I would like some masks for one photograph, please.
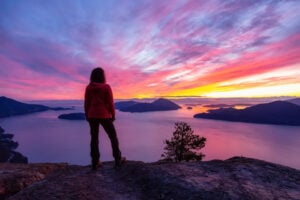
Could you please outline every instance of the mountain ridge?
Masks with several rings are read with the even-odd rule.
[[[300,98],[292,98],[294,99],[285,100],[287,101],[291,103],[292,103],[296,104],[300,106]]]
[[[274,101],[274,102],[259,104],[245,108],[240,110],[232,108],[223,108],[215,110],[211,110],[207,113],[199,113],[194,115],[194,118],[200,118],[220,120],[238,122],[258,123],[263,124],[289,125],[296,126],[300,126],[300,106],[286,101]]]
[[[38,104],[33,104],[23,103],[19,101],[3,96],[1,96],[0,99],[0,118],[15,116],[20,115],[28,114],[50,110],[71,110],[72,108],[52,107],[50,107]]]
[[[167,111],[180,109],[181,107],[170,100],[162,98],[160,98],[150,103],[132,101],[128,101],[120,102],[116,103],[116,109],[117,109],[124,112],[143,112],[162,111]]]

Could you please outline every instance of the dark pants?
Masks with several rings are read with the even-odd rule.
[[[92,163],[93,165],[97,165],[100,157],[99,148],[98,143],[99,145],[99,125],[101,124],[105,131],[108,135],[110,139],[113,153],[113,158],[114,156],[115,161],[117,161],[121,159],[121,153],[119,149],[119,144],[115,128],[113,123],[111,119],[88,119],[88,120],[90,127],[91,141],[90,146],[91,150],[90,154],[92,159]]]

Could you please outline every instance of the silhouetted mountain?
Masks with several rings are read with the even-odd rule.
[[[0,118],[5,117],[27,114],[31,113],[44,111],[51,110],[70,110],[70,108],[55,107],[55,108],[50,107],[42,105],[34,104],[29,104],[20,102],[3,96],[1,97],[0,98]]]
[[[285,101],[292,103],[299,105],[300,105],[300,98],[296,98],[287,100]]]
[[[300,126],[300,106],[294,104],[289,102],[283,101],[276,101],[270,103],[260,104],[246,108],[242,110],[231,108],[223,108],[215,110],[211,110],[207,113],[200,113],[193,116],[196,118],[200,118],[222,120],[229,121],[242,122],[255,123],[270,124],[287,125],[291,125]]]
[[[125,108],[127,108],[128,107],[136,104],[140,102],[132,101],[122,101],[120,102],[116,102],[115,104],[115,108],[119,110]]]
[[[1,126],[0,128],[0,162],[20,163],[27,163],[28,161],[28,159],[20,153],[15,151],[14,150],[18,147],[18,143],[14,141],[13,140],[14,135],[12,134],[5,133],[5,131]]]
[[[169,100],[162,98],[160,98],[151,103],[154,105],[166,108],[167,109],[174,110],[182,108],[173,102]]]
[[[203,105],[203,107],[212,108],[228,108],[238,106],[245,106],[247,107],[252,105],[250,104],[206,104],[208,105]]]
[[[181,108],[181,107],[171,101],[166,99],[160,98],[151,103],[142,103],[136,102],[131,104],[133,105],[126,106],[128,107],[124,106],[121,108],[119,108],[120,111],[127,112],[146,112],[157,111],[161,111],[176,110]]]
[[[203,107],[212,108],[221,108],[228,107],[226,108],[231,107],[235,106],[234,105],[222,104],[206,104],[208,105],[203,105]]]
[[[60,119],[75,120],[85,120],[86,118],[84,113],[71,113],[67,114],[62,114],[57,117]]]

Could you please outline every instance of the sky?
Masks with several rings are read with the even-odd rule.
[[[92,69],[98,66],[102,67],[106,73],[107,83],[111,85],[116,99],[170,97],[245,97],[300,96],[300,0],[294,0],[172,0],[57,0],[0,0],[0,95],[18,99],[36,100],[47,99],[82,99]]]

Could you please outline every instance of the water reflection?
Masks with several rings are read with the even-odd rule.
[[[163,140],[170,138],[174,129],[174,122],[179,121],[184,121],[190,124],[196,133],[207,138],[207,143],[203,151],[206,155],[205,160],[218,159],[225,159],[235,156],[246,156],[265,160],[286,165],[300,169],[300,160],[297,158],[300,153],[300,127],[269,125],[250,124],[246,123],[230,122],[192,118],[193,115],[203,108],[199,105],[189,109],[184,108],[180,110],[174,111],[143,113],[131,113],[117,112],[117,119],[115,124],[117,129],[120,142],[120,146],[125,156],[131,160],[141,160],[147,162],[157,161],[163,151]],[[89,152],[89,131],[88,124],[84,121],[70,121],[57,119],[58,115],[67,111],[48,111],[24,116],[1,119],[0,124],[6,131],[15,134],[15,140],[21,144],[17,150],[28,156],[30,162],[66,162],[86,165],[90,163]],[[101,160],[112,160],[111,149],[109,140],[102,128],[100,131],[100,142]],[[82,107],[77,107],[76,111],[82,111]]]

